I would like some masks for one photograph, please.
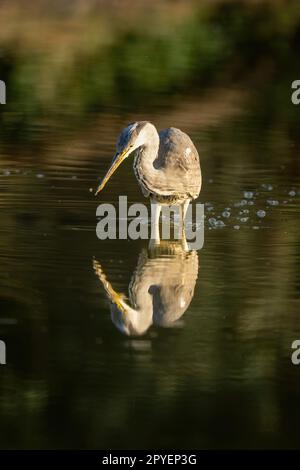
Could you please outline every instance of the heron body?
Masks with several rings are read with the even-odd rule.
[[[128,126],[121,132],[117,144],[117,152],[107,173],[96,191],[96,195],[103,189],[109,179],[121,163],[131,154],[135,154],[133,166],[135,174],[144,195],[151,198],[151,202],[154,204],[155,222],[159,219],[161,205],[181,205],[183,209],[183,220],[185,215],[189,202],[199,196],[202,181],[199,157],[197,150],[189,136],[180,130],[172,127],[163,130],[158,133],[154,125],[147,121],[139,121]]]

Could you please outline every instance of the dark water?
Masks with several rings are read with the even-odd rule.
[[[256,87],[231,79],[229,83],[176,91],[155,84],[150,94],[159,91],[162,101],[142,105],[123,103],[85,111],[85,126],[76,126],[56,117],[50,123],[37,126],[33,117],[19,133],[30,137],[30,142],[15,142],[13,136],[2,140],[0,152],[0,200],[1,214],[0,237],[0,338],[6,342],[7,364],[0,366],[1,448],[228,448],[299,447],[299,405],[300,368],[291,363],[292,341],[300,339],[299,210],[300,206],[299,137],[299,112],[290,103],[290,81],[284,78],[280,82],[283,90],[276,102],[272,83],[267,76]],[[145,241],[110,240],[99,241],[96,236],[96,208],[100,201],[117,203],[119,194],[128,195],[130,202],[143,202],[129,160],[121,167],[97,200],[90,191],[107,168],[113,154],[116,136],[124,125],[139,119],[148,119],[160,128],[171,125],[181,128],[191,136],[201,155],[203,186],[199,201],[206,204],[205,243],[202,250],[186,255],[179,247],[166,245],[150,253]],[[127,294],[130,281],[139,289],[144,281],[157,289],[164,284],[173,300],[167,320],[157,317],[142,328],[144,334],[136,336],[133,326],[124,334],[116,327],[123,315],[111,317],[110,306],[101,279],[103,273],[114,292]],[[15,131],[17,111],[1,108],[2,118],[7,130]],[[132,67],[140,68],[133,58]],[[183,66],[189,70],[192,63]]]

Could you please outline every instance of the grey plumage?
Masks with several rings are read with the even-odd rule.
[[[136,176],[142,188],[144,195],[148,195],[155,201],[162,204],[180,204],[187,200],[195,199],[199,196],[201,185],[201,175],[199,157],[197,150],[188,135],[176,128],[167,128],[158,133],[159,146],[154,159],[152,151],[146,146],[142,146],[137,150],[134,165]],[[152,148],[156,148],[155,139],[152,135]],[[153,169],[150,172],[148,162],[152,162]]]
[[[110,168],[99,187],[96,193],[102,190],[106,183],[120,163],[131,153],[135,152],[134,167],[135,173],[144,195],[161,204],[181,204],[187,201],[197,198],[200,192],[202,179],[198,152],[189,136],[180,130],[172,127],[163,130],[158,133],[154,125],[147,121],[140,121],[127,126],[121,133],[117,142],[117,151]]]

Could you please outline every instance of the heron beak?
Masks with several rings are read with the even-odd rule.
[[[129,151],[129,149],[128,148],[119,154],[117,153],[114,158],[112,162],[111,166],[106,174],[102,180],[95,193],[95,196],[103,189],[108,181],[119,166],[124,160],[126,157]]]

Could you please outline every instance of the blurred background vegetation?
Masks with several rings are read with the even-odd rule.
[[[137,111],[154,107],[175,106],[185,96],[201,96],[207,87],[237,85],[248,87],[257,87],[267,103],[267,115],[261,117],[267,126],[273,120],[287,119],[293,129],[297,116],[295,107],[289,106],[290,84],[300,73],[299,55],[300,41],[300,6],[298,0],[240,1],[113,1],[90,0],[58,1],[37,0],[26,5],[20,0],[1,1],[0,58],[0,76],[7,84],[7,107],[0,109],[0,135],[3,142],[29,142],[43,139],[44,135],[35,131],[62,124],[72,129],[84,125],[94,113],[102,113],[119,106],[123,109],[133,107]]]

